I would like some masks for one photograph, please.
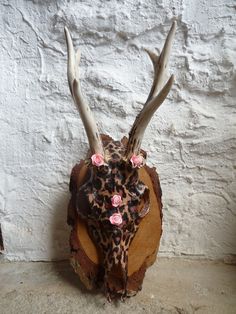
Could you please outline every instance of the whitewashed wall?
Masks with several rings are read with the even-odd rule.
[[[68,185],[71,167],[85,155],[88,145],[82,123],[70,97],[66,76],[66,49],[63,29],[66,24],[72,32],[76,45],[81,47],[82,55],[81,67],[83,88],[98,122],[100,130],[118,139],[127,134],[149,91],[152,74],[152,67],[143,47],[160,50],[174,16],[179,22],[170,65],[170,72],[176,74],[176,82],[168,98],[153,119],[146,133],[143,148],[149,152],[149,165],[157,165],[163,189],[164,217],[164,231],[160,251],[162,255],[195,256],[218,258],[232,257],[236,252],[235,241],[236,231],[235,208],[236,186],[235,182],[236,132],[235,98],[236,94],[236,6],[234,0],[196,0],[88,1],[1,0],[0,7],[1,22],[0,27],[1,44],[0,51],[1,132],[0,215],[6,258],[24,260],[48,260],[65,258],[68,254],[68,237],[69,229],[66,225],[66,213],[69,196]]]

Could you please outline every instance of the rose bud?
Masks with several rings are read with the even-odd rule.
[[[143,166],[144,164],[144,159],[142,155],[136,155],[134,153],[130,159],[133,168],[139,168]]]
[[[122,224],[123,220],[122,221],[122,217],[120,213],[114,213],[109,219],[111,224],[118,226]]]
[[[113,196],[111,200],[113,208],[114,207],[119,207],[122,203],[122,199],[120,195],[117,194]]]
[[[95,154],[91,156],[92,164],[95,166],[99,167],[103,165],[104,165],[104,157],[100,154]]]

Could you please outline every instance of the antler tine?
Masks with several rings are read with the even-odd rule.
[[[67,46],[68,56],[67,70],[68,80],[70,91],[76,105],[77,105],[82,120],[85,128],[89,143],[92,154],[96,153],[103,154],[103,147],[96,123],[93,116],[89,106],[86,101],[83,97],[81,90],[79,78],[80,51],[79,50],[75,53],[73,45],[71,36],[69,30],[65,26],[65,34]]]
[[[152,87],[146,102],[143,108],[136,118],[134,123],[129,134],[129,138],[126,151],[126,157],[129,158],[133,154],[138,154],[140,150],[141,143],[147,126],[153,115],[163,102],[167,96],[170,90],[174,80],[173,74],[169,79],[165,85],[164,82],[167,70],[168,61],[176,28],[176,22],[174,21],[167,37],[163,48],[161,53],[159,57],[154,53],[147,50],[146,51],[152,61],[154,68],[154,77]]]
[[[167,70],[167,67],[170,55],[172,45],[176,28],[176,21],[174,21],[169,32],[167,37],[163,48],[161,53],[159,57],[154,53],[145,48],[145,50],[148,54],[153,64],[154,70],[154,77],[152,87],[147,100],[146,103],[158,94],[158,92],[162,89],[166,74]]]

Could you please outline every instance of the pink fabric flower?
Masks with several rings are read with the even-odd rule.
[[[130,159],[133,168],[138,168],[142,167],[144,163],[144,159],[142,155],[136,155],[134,153]]]
[[[92,164],[99,167],[100,166],[104,165],[104,157],[100,154],[94,154],[91,156]]]
[[[120,213],[114,213],[111,217],[110,215],[109,221],[110,219],[111,224],[118,226],[122,224],[123,220],[122,221],[122,217]]]
[[[111,200],[113,208],[114,207],[119,207],[121,205],[122,201],[122,199],[120,195],[116,194],[115,196],[114,194]]]

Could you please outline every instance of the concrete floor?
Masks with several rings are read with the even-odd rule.
[[[227,314],[236,314],[236,266],[215,262],[177,259],[160,259],[147,271],[142,290],[137,296],[129,299],[124,303],[120,302],[109,304],[100,293],[89,293],[81,285],[78,278],[73,272],[68,262],[44,263],[39,262],[29,263],[16,263],[0,262],[0,314],[35,313],[79,313],[83,314],[90,313],[130,313],[160,313],[183,314],[192,313]]]

